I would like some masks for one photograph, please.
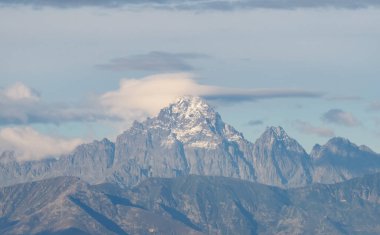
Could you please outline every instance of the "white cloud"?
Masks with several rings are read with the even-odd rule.
[[[50,156],[58,156],[62,154],[69,153],[73,149],[84,141],[80,139],[67,139],[58,137],[54,137],[42,134],[30,127],[8,127],[0,129],[0,151],[10,150],[15,151],[16,157],[19,161],[32,160],[38,160]]]
[[[4,97],[10,100],[15,101],[38,101],[39,97],[38,93],[34,91],[30,88],[23,84],[23,83],[18,82],[14,84],[5,88],[4,90],[0,91],[0,94]]]
[[[157,114],[159,110],[175,100],[177,97],[185,95],[199,95],[203,93],[207,93],[210,89],[209,87],[197,84],[194,80],[191,79],[191,75],[184,73],[179,73],[177,74],[162,74],[150,76],[140,79],[124,79],[120,81],[120,88],[115,91],[111,91],[104,94],[100,97],[100,103],[109,110],[111,114],[118,115],[125,119],[135,118],[139,119],[140,116],[153,115]]]
[[[187,95],[200,96],[210,100],[217,100],[225,102],[238,102],[250,100],[277,98],[302,97],[311,98],[320,97],[321,95],[317,93],[294,89],[239,89],[220,87],[200,84],[193,78],[191,74],[185,73],[175,73],[171,74],[161,74],[149,76],[139,79],[122,79],[118,90],[108,92],[100,96],[99,101],[101,105],[105,108],[110,115],[120,117],[126,121],[140,120],[148,116],[156,115],[160,109],[175,101],[178,97]]]

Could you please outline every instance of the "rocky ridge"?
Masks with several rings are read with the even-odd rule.
[[[78,146],[73,152],[67,155],[36,161],[19,162],[12,156],[12,152],[3,152],[0,158],[0,186],[8,185],[60,176],[72,176],[79,177],[92,185],[107,182],[112,182],[124,187],[130,187],[150,177],[165,177],[169,178],[183,176],[191,174],[210,176],[221,176],[237,178],[285,188],[300,187],[318,182],[333,183],[380,171],[380,156],[365,146],[357,146],[342,138],[333,138],[322,146],[316,145],[308,155],[299,143],[287,135],[281,127],[270,127],[253,143],[246,140],[242,134],[224,122],[219,114],[199,97],[183,97],[167,107],[162,109],[156,117],[149,118],[143,122],[134,122],[131,128],[118,136],[115,143],[105,139],[91,143]]]
[[[296,189],[284,189],[232,178],[209,176],[182,176],[170,179],[158,178],[147,179],[131,189],[120,189],[118,185],[106,184],[92,186],[75,177],[61,177],[0,188],[0,233],[5,235],[24,234],[40,235],[107,234],[218,234],[337,234],[380,234],[378,222],[380,214],[380,174],[374,174],[336,184],[328,185],[318,184]]]

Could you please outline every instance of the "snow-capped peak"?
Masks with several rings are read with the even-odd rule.
[[[178,99],[167,107],[162,109],[157,117],[150,119],[144,125],[149,128],[155,128],[164,129],[170,132],[172,137],[168,143],[164,143],[165,145],[173,143],[174,138],[184,143],[186,143],[195,147],[201,147],[216,148],[217,145],[221,143],[224,138],[230,141],[235,141],[242,140],[244,137],[230,126],[224,123],[218,113],[200,97],[186,96],[178,98]]]
[[[180,114],[183,118],[195,118],[203,116],[208,116],[216,112],[210,106],[199,97],[189,96],[185,96],[179,98],[171,105],[170,106],[172,113]]]
[[[204,101],[199,97],[185,96],[179,98],[173,103],[167,107],[162,109],[158,115],[158,119],[171,124],[171,127],[175,126],[178,127],[186,127],[198,125],[208,122],[215,122],[216,119],[220,118],[216,111]]]

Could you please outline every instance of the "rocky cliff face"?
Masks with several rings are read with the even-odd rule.
[[[303,185],[309,185],[312,181],[312,167],[310,158],[300,144],[295,140],[289,137],[281,127],[269,127],[254,144],[253,159],[253,164],[255,167],[257,174],[257,180],[262,183],[271,182],[272,185],[291,187],[295,187]]]
[[[316,145],[309,156],[299,143],[287,135],[281,127],[269,127],[254,144],[246,140],[243,135],[224,122],[218,113],[210,106],[198,97],[182,97],[172,104],[165,108],[155,117],[149,118],[143,122],[135,122],[131,128],[120,135],[114,144],[106,139],[79,146],[70,154],[58,157],[37,161],[18,162],[13,156],[12,152],[4,152],[0,157],[0,186],[11,185],[17,183],[43,179],[58,176],[74,176],[79,177],[89,183],[94,184],[105,182],[114,182],[124,187],[130,187],[150,177],[175,177],[192,174],[199,175],[232,177],[285,188],[306,186],[314,182],[332,183],[341,181],[366,174],[380,171],[380,156],[364,146],[357,146],[341,138],[333,138],[324,146]]]

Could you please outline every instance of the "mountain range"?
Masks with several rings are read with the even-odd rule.
[[[289,234],[380,234],[380,156],[365,145],[358,146],[344,138],[334,137],[323,145],[315,145],[309,155],[296,140],[292,138],[280,127],[270,127],[253,143],[245,139],[243,135],[225,122],[213,108],[198,97],[183,97],[167,107],[162,109],[156,117],[149,118],[142,122],[134,122],[132,127],[117,137],[115,142],[105,139],[79,146],[69,154],[32,161],[19,161],[12,151],[3,151],[0,156],[0,234],[64,235],[113,234],[123,235],[130,234]]]
[[[150,178],[130,189],[121,189],[117,185],[108,183],[92,186],[75,177],[59,177],[0,188],[0,233],[5,235],[16,234],[46,235],[113,234],[123,235],[130,234],[252,234],[380,234],[380,227],[378,221],[380,217],[380,174],[373,174],[340,183],[327,185],[316,184],[294,189],[285,189],[232,178],[211,176],[181,176],[174,178]]]
[[[374,152],[368,146],[358,146],[343,138],[337,137],[331,139],[324,145],[315,145],[310,154],[295,140],[288,136],[282,127],[268,127],[264,133],[253,143],[245,139],[243,134],[224,122],[219,114],[209,105],[198,97],[182,97],[175,102],[162,109],[156,117],[149,118],[142,122],[134,122],[131,128],[119,135],[114,143],[107,139],[78,146],[70,155],[54,156],[39,161],[18,161],[11,150],[3,152],[0,157],[0,186],[4,186],[61,176],[71,176],[78,177],[89,184],[115,183],[124,188],[131,187],[150,177],[161,177],[170,178],[189,175],[220,176],[236,178],[284,188],[302,187],[314,183],[324,183],[329,184],[339,182],[372,173],[380,172],[380,155]]]

